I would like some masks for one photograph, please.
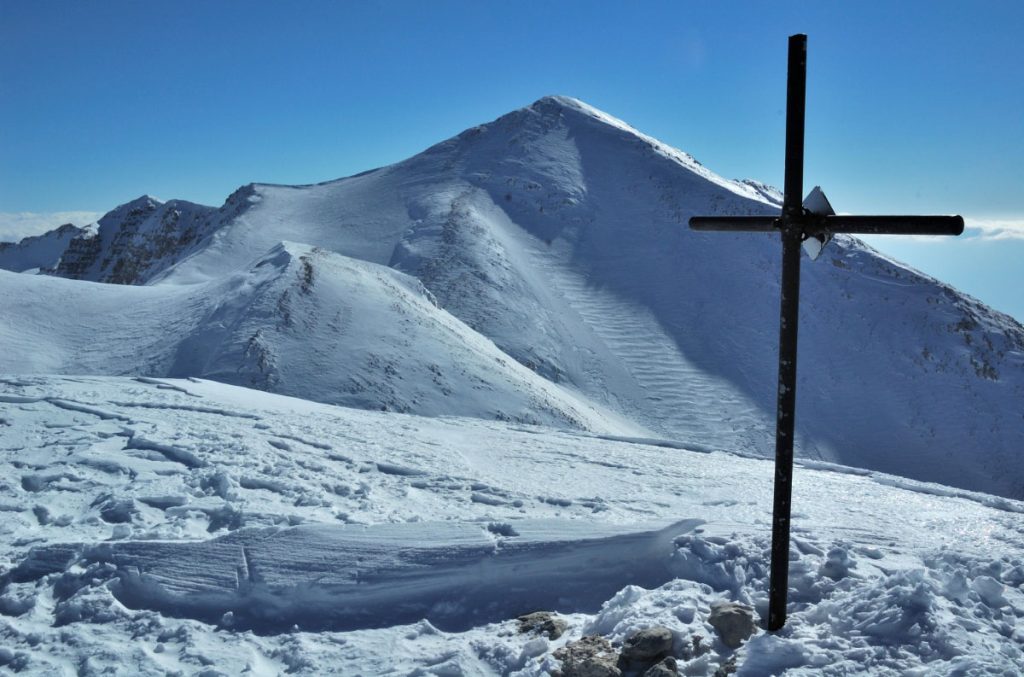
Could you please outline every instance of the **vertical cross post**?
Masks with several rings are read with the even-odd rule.
[[[811,192],[809,208],[804,208],[802,200],[807,36],[800,34],[789,37],[787,92],[785,179],[781,216],[695,216],[690,219],[690,228],[700,231],[780,232],[783,248],[781,282],[779,361],[777,405],[775,472],[768,629],[774,631],[783,627],[786,620],[795,418],[797,347],[801,250],[805,238],[814,237],[824,244],[835,233],[871,234],[960,235],[965,227],[961,216],[836,216],[819,188]],[[814,206],[816,192],[827,208]]]
[[[789,547],[793,462],[800,274],[800,253],[803,236],[801,224],[802,208],[806,74],[806,34],[789,37],[787,89],[785,170],[784,198],[781,217],[782,257],[779,356],[774,494],[768,629],[774,631],[785,624],[788,583]]]

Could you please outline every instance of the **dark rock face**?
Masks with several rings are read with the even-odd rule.
[[[215,209],[179,200],[162,203],[149,196],[145,196],[116,208],[100,219],[98,232],[84,232],[71,239],[60,261],[50,272],[56,276],[117,284],[141,284],[182,258],[203,237],[215,227]]]
[[[84,233],[70,241],[67,248],[57,264],[50,272],[56,276],[77,279],[82,279],[98,258],[100,251],[100,239],[96,233]]]

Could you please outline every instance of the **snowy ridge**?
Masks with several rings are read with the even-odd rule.
[[[24,272],[55,267],[73,239],[84,236],[88,232],[88,228],[81,228],[69,223],[41,235],[28,237],[17,243],[0,242],[0,269],[16,272]]]
[[[551,383],[512,360],[484,338],[441,309],[418,281],[391,269],[304,246],[286,243],[277,245],[247,271],[199,285],[118,286],[0,273],[10,293],[0,298],[0,310],[7,322],[0,326],[0,337],[9,349],[0,361],[0,371],[85,374],[106,373],[151,376],[198,376],[351,406],[436,415],[458,410],[485,418],[568,426],[604,432],[635,432],[641,429]],[[53,315],[51,309],[60,303],[72,303],[80,314]]]
[[[428,418],[341,408],[201,380],[23,377],[3,380],[4,428],[3,475],[0,604],[5,667],[31,674],[60,674],[68,665],[116,674],[367,674],[544,675],[560,667],[554,652],[585,635],[601,635],[618,647],[635,630],[661,624],[669,629],[680,673],[710,677],[730,662],[740,675],[909,675],[1016,674],[1024,664],[1024,532],[1021,502],[924,485],[841,467],[800,468],[795,482],[790,621],[780,634],[761,631],[735,651],[717,640],[708,620],[712,604],[725,599],[750,604],[761,617],[766,607],[771,463],[766,460],[627,442],[476,419]],[[519,633],[511,616],[527,605],[559,612],[569,626],[559,639]],[[372,614],[359,610],[380,599]]]

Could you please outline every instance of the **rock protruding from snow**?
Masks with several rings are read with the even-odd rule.
[[[523,615],[517,618],[519,633],[533,633],[545,635],[551,640],[559,639],[568,627],[567,622],[553,613],[546,611],[539,611]]]
[[[218,210],[181,200],[174,200],[164,203],[150,196],[144,196],[111,210],[98,221],[98,231],[79,233],[67,243],[67,248],[54,267],[53,274],[63,277],[119,284],[142,284],[190,251],[215,225],[212,218]]]
[[[747,606],[732,602],[721,602],[712,605],[708,622],[713,626],[723,644],[732,649],[738,648],[755,632],[756,628],[753,617],[753,610]]]
[[[622,657],[626,662],[649,663],[665,657],[672,650],[673,640],[673,634],[667,627],[661,626],[653,627],[639,630],[626,639],[622,651]]]
[[[561,671],[554,673],[554,677],[621,677],[622,673],[618,666],[619,656],[608,639],[601,636],[585,636],[580,639],[570,643],[554,652],[554,657],[561,662]]]

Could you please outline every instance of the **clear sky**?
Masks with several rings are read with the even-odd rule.
[[[1024,314],[1024,2],[656,2],[426,1],[402,2],[80,1],[0,2],[0,235],[37,228],[75,212],[78,221],[145,193],[218,205],[234,188],[249,182],[305,183],[331,179],[401,160],[453,134],[553,93],[578,97],[691,154],[714,171],[731,178],[753,177],[781,187],[783,168],[786,36],[798,32],[809,33],[806,182],[823,186],[838,210],[855,213],[961,213],[968,219],[970,243],[872,240],[873,244],[1021,319]]]

